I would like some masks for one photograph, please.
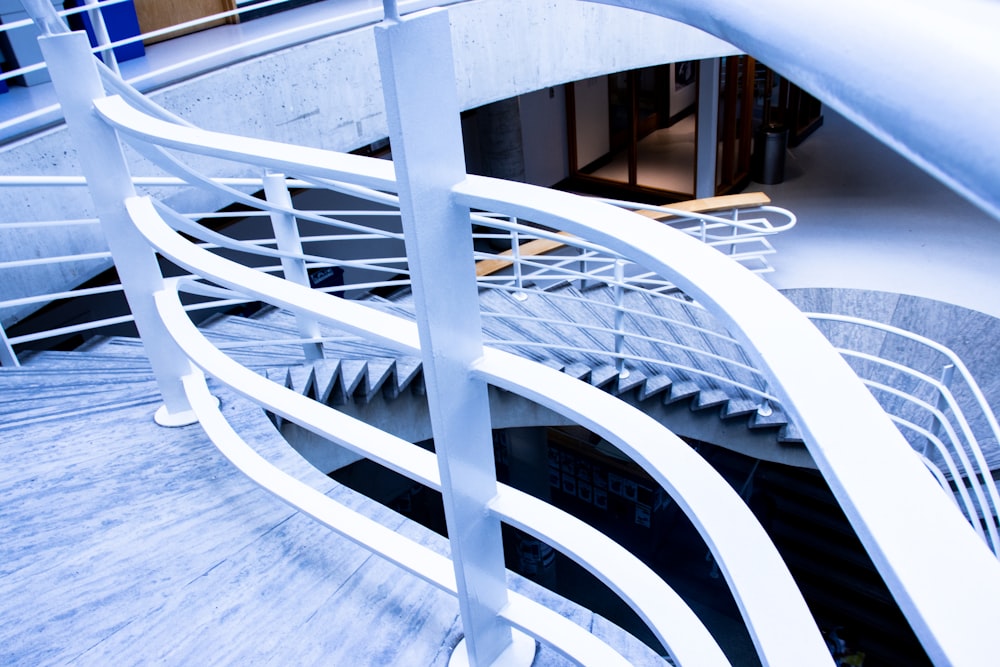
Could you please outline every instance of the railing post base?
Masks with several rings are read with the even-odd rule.
[[[198,419],[193,409],[184,410],[173,412],[169,411],[167,405],[164,404],[159,407],[154,414],[154,420],[157,425],[162,427],[173,428],[187,426],[196,423]],[[215,408],[219,405],[219,399],[213,396]]]
[[[528,635],[516,630],[512,630],[513,640],[511,644],[489,667],[528,667],[533,663],[536,650],[536,641]],[[466,646],[466,639],[463,637],[454,650],[448,662],[448,667],[469,667],[470,663]]]

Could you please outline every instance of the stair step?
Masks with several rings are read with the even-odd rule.
[[[366,403],[371,401],[374,397],[381,389],[394,372],[395,364],[395,360],[389,359],[380,359],[376,358],[368,361],[364,387],[364,399]]]
[[[567,365],[563,370],[564,373],[576,379],[583,380],[588,379],[591,372],[591,367],[585,363],[576,362]]]
[[[781,427],[778,437],[779,442],[787,444],[804,444],[804,440],[801,431],[794,422],[788,422],[785,426]]]
[[[619,372],[613,365],[607,364],[592,369],[590,376],[590,384],[598,388],[603,387],[618,378]]]
[[[781,409],[777,406],[771,405],[771,414],[763,414],[758,410],[752,414],[748,423],[749,428],[754,429],[777,429],[787,425],[789,420]]]
[[[748,399],[732,399],[724,406],[721,417],[725,419],[732,419],[742,417],[757,412],[760,405],[759,401]]]
[[[693,398],[699,394],[701,390],[700,386],[694,382],[690,381],[681,381],[672,383],[670,394],[665,398],[664,403],[669,405],[670,404]]]
[[[670,388],[673,383],[672,379],[668,376],[664,374],[655,374],[647,379],[643,386],[638,393],[638,400],[644,401],[660,393],[669,392]]]
[[[723,406],[728,403],[730,399],[728,394],[724,391],[717,389],[704,389],[697,394],[691,404],[691,410],[703,410],[716,407]]]
[[[621,395],[645,385],[647,379],[646,375],[641,370],[633,369],[628,371],[627,377],[623,378],[619,375],[617,385],[614,391],[615,395]]]

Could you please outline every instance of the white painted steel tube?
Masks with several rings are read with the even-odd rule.
[[[515,183],[470,176],[456,190],[463,203],[534,220],[628,254],[634,261],[662,273],[723,321],[767,374],[782,403],[802,431],[808,449],[926,650],[934,660],[972,663],[993,655],[986,610],[1000,597],[1000,566],[951,501],[943,497],[904,438],[839,354],[798,309],[767,284],[727,258],[687,236],[615,208],[583,201],[568,194]],[[776,645],[787,635],[787,627],[772,627]],[[938,572],[944,566],[953,575],[946,584]],[[893,479],[893,495],[883,491],[887,479]]]

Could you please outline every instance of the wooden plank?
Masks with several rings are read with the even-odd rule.
[[[707,213],[715,211],[762,206],[771,203],[770,197],[761,192],[756,192],[697,199],[662,205],[673,209],[695,213]],[[523,256],[541,255],[562,247],[566,244],[550,239],[537,239],[519,245],[519,254]],[[499,259],[477,261],[476,268],[477,277],[492,275],[512,265],[512,261]],[[658,211],[640,210],[635,213],[657,220],[665,220],[676,216]],[[512,256],[511,249],[499,253],[503,256]],[[571,236],[565,232],[559,232],[560,235]]]
[[[566,244],[550,239],[536,239],[519,245],[519,254],[526,256],[541,255],[564,246]],[[490,275],[512,265],[511,261],[496,259],[477,261],[476,270],[477,276],[481,276]],[[513,251],[507,250],[499,254],[506,256],[511,256]],[[567,232],[560,232],[559,235],[570,236]]]
[[[236,0],[134,0],[135,9],[141,32],[146,33],[176,25],[189,21],[219,13],[236,9]],[[143,41],[146,45],[224,24],[239,22],[236,16],[207,23]]]
[[[759,192],[719,196],[701,199],[697,199],[661,205],[664,207],[694,213],[708,213],[721,210],[755,207],[769,204],[771,200],[765,193]],[[635,211],[641,215],[658,220],[663,220],[676,216],[655,211]]]

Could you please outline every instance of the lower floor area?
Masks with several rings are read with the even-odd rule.
[[[494,449],[499,480],[543,499],[597,528],[637,555],[675,589],[705,622],[735,666],[760,664],[724,578],[694,526],[658,484],[614,447],[581,427],[559,426],[504,429],[494,431]],[[704,442],[689,443],[714,466],[750,506],[780,550],[840,665],[930,665],[928,660],[823,479],[816,471],[757,460]],[[663,649],[637,616],[613,592],[562,553],[520,531],[505,527],[505,552],[508,568],[614,621],[661,654]],[[441,497],[369,461],[359,461],[332,473],[331,477],[441,533],[446,534]]]

